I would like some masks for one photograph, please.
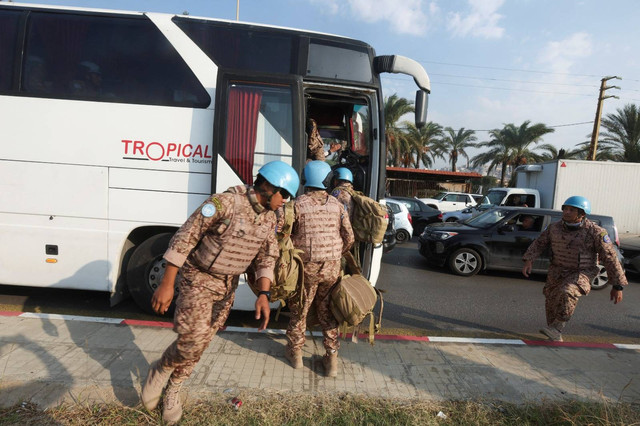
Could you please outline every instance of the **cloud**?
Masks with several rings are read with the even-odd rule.
[[[341,1],[335,0],[308,0],[313,4],[321,8],[325,13],[346,15],[355,20],[370,23],[385,21],[389,23],[392,31],[401,34],[424,35],[428,28],[429,17],[440,13],[436,3],[429,3],[424,0],[346,0]]]
[[[577,59],[588,57],[592,54],[593,48],[591,37],[587,32],[579,32],[570,36],[563,40],[557,41],[552,41],[546,44],[540,53],[538,57],[539,62],[550,67],[554,73],[567,73]]]
[[[497,24],[504,17],[496,12],[502,5],[505,0],[468,0],[471,11],[466,16],[460,13],[449,13],[447,28],[452,31],[455,36],[465,37],[469,35],[475,37],[490,39],[502,38],[505,29]]]

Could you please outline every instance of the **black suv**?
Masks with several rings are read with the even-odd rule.
[[[522,257],[529,246],[549,224],[561,219],[563,212],[555,210],[530,208],[496,207],[462,223],[443,223],[429,225],[419,237],[418,247],[421,254],[431,263],[441,266],[448,265],[453,273],[463,276],[472,276],[480,271],[489,269],[521,271],[523,266]],[[589,215],[586,217],[605,228],[615,243],[620,262],[622,257],[618,249],[619,245],[618,234],[611,216]],[[533,273],[546,273],[550,262],[549,251],[540,256],[533,264]],[[605,287],[607,283],[607,272],[601,264],[599,273],[592,283],[592,289],[598,289]]]
[[[442,221],[442,212],[425,204],[425,203],[415,198],[390,196],[389,198],[403,203],[407,208],[411,216],[414,235],[419,235],[422,233],[426,226],[432,223],[437,223]]]

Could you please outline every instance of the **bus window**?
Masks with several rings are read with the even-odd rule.
[[[16,44],[18,21],[21,13],[17,11],[4,10],[0,10],[0,91],[7,91],[12,88],[12,84],[14,64],[14,57],[16,50]]]
[[[210,104],[210,97],[189,68],[169,42],[147,18],[77,15],[61,13],[31,12],[27,35],[25,70],[21,89],[27,94],[72,99],[205,108]]]
[[[274,29],[254,28],[250,26],[240,24],[231,26],[226,23],[220,23],[204,21],[197,21],[190,18],[176,17],[172,21],[181,28],[220,68],[239,69],[273,73],[289,74],[295,72],[294,36]]]
[[[243,84],[232,84],[228,89],[226,139],[224,150],[224,157],[245,184],[252,184],[258,169],[268,162],[278,160],[291,164],[293,152],[292,147],[293,134],[292,125],[292,95],[290,87],[266,86]]]

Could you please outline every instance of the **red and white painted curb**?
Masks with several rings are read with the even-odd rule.
[[[386,335],[382,334],[375,337],[376,340],[400,341],[412,341],[446,343],[485,344],[520,345],[583,348],[619,349],[640,350],[640,344],[595,343],[585,342],[556,342],[545,340],[469,338],[458,337]],[[4,311],[0,311],[0,316],[10,316],[24,318],[92,322],[117,325],[140,326],[167,328],[173,328],[173,323],[169,322],[97,317],[79,316],[69,315]],[[221,329],[220,332],[263,333],[274,335],[284,335],[286,330],[276,329],[267,329],[259,332],[257,328],[250,328],[229,326]],[[322,336],[321,332],[306,332],[315,336]],[[368,335],[360,334],[358,338],[367,339]]]

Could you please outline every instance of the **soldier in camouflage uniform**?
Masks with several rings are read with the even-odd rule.
[[[151,365],[141,396],[144,407],[151,411],[157,406],[164,386],[169,382],[165,391],[163,414],[164,422],[175,423],[181,418],[182,410],[179,394],[181,385],[188,377],[219,328],[225,323],[232,305],[239,277],[255,258],[256,276],[260,290],[256,303],[256,319],[261,319],[260,331],[266,327],[270,316],[269,293],[275,262],[279,254],[275,234],[276,216],[273,211],[282,206],[287,198],[296,193],[299,183],[296,171],[284,162],[273,161],[260,169],[254,186],[238,186],[210,197],[198,208],[174,235],[164,256],[168,263],[162,282],[152,297],[152,308],[160,315],[168,310],[174,295],[174,283],[179,268],[181,275],[174,319],[174,330],[178,335],[176,341],[167,348],[160,359]]]
[[[590,202],[584,197],[574,196],[567,199],[562,207],[563,212],[562,220],[551,224],[530,246],[523,256],[524,266],[522,272],[527,278],[530,274],[534,260],[547,249],[551,249],[552,257],[544,289],[547,326],[539,331],[553,341],[562,341],[562,329],[573,314],[580,296],[589,294],[591,287],[591,282],[598,273],[597,261],[605,266],[612,287],[610,298],[616,304],[622,301],[622,291],[627,281],[610,238],[604,229],[585,217],[591,212]]]
[[[353,175],[351,171],[343,166],[334,170],[334,176],[332,180],[332,185],[333,189],[330,194],[337,198],[340,203],[343,204],[347,212],[348,212],[351,223],[353,219],[354,201],[352,200],[351,191],[353,191]]]
[[[302,347],[305,341],[306,320],[311,304],[315,307],[324,337],[323,342],[326,352],[323,358],[323,363],[327,377],[337,376],[338,324],[330,310],[330,290],[340,277],[342,254],[346,252],[354,242],[353,232],[347,215],[342,205],[326,192],[327,184],[331,169],[327,162],[313,161],[306,165],[303,172],[306,192],[295,200],[295,220],[291,239],[295,247],[303,251],[301,257],[304,263],[304,300],[301,306],[299,300],[289,300],[291,316],[286,333],[288,341],[285,353],[286,357],[294,368],[301,368],[303,364],[302,357]]]
[[[307,122],[308,145],[307,146],[307,162],[316,160],[321,161],[325,161],[326,157],[342,148],[341,143],[332,142],[328,151],[324,147],[324,142],[318,130],[316,120],[309,118]]]

